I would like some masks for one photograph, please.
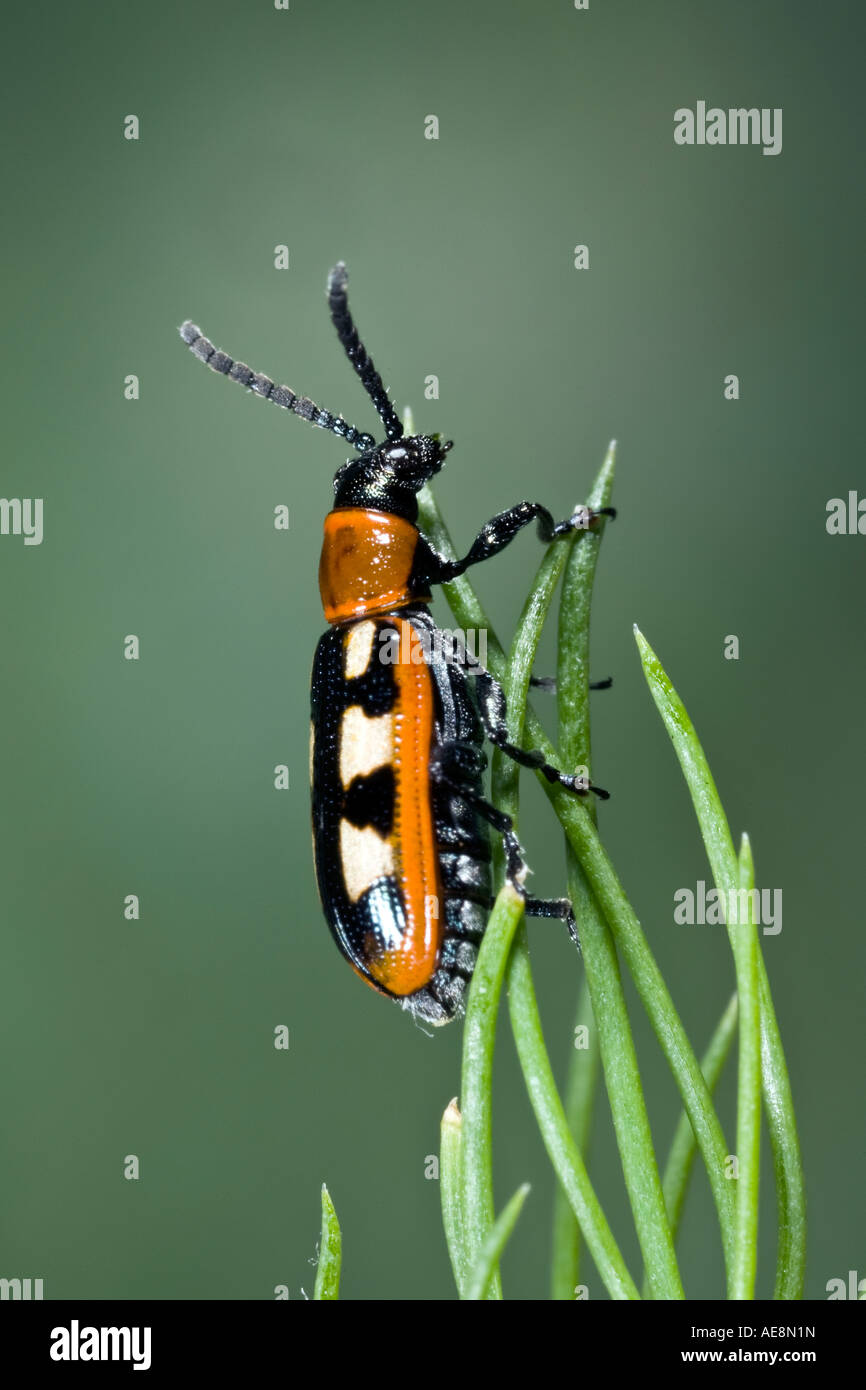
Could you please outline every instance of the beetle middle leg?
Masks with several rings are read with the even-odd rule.
[[[501,836],[506,862],[506,876],[523,900],[526,914],[535,917],[563,920],[575,945],[579,947],[579,940],[571,902],[567,898],[543,899],[528,893],[525,888],[525,880],[529,870],[510,816],[492,805],[477,788],[474,781],[488,761],[482,751],[463,740],[441,745],[431,769],[432,775],[466,803]]]
[[[609,799],[609,792],[580,775],[562,772],[547,761],[539,750],[526,750],[512,743],[508,738],[506,700],[501,686],[487,670],[465,658],[464,670],[475,679],[479,711],[485,731],[490,742],[517,763],[539,772],[550,782],[558,784],[580,795],[585,795],[590,791],[603,800]]]

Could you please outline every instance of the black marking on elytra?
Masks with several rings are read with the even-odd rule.
[[[378,768],[368,775],[355,777],[345,793],[342,812],[344,818],[359,829],[372,825],[383,838],[389,836],[393,826],[395,785],[393,766],[387,765]]]

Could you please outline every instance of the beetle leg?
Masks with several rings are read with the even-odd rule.
[[[527,916],[558,919],[563,921],[575,946],[580,950],[580,943],[571,901],[567,898],[551,899],[542,899],[527,895],[524,909]]]
[[[505,754],[521,765],[542,773],[549,782],[556,783],[580,795],[585,795],[591,790],[602,800],[609,799],[609,793],[581,776],[562,772],[546,761],[540,750],[525,750],[511,743],[508,738],[505,696],[500,685],[483,667],[467,662],[465,666],[467,673],[475,678],[480,714],[488,739]]]
[[[553,694],[557,693],[557,678],[551,677],[530,676],[530,687],[543,690],[544,692]],[[612,687],[613,681],[612,676],[599,681],[589,682],[588,689],[593,690],[608,689]]]
[[[455,739],[438,745],[432,756],[432,771],[453,789],[457,789],[461,791],[483,772],[487,765],[487,757],[482,748],[467,740]]]
[[[527,916],[563,920],[576,947],[580,946],[571,902],[567,899],[542,899],[528,893],[524,886],[528,870],[520,843],[514,830],[512,818],[492,805],[473,787],[462,780],[458,769],[448,767],[452,748],[472,746],[453,744],[443,746],[432,774],[444,782],[455,794],[471,805],[475,812],[498,832],[502,838],[506,861],[506,874],[509,881],[523,899]]]
[[[505,852],[508,877],[523,895],[523,882],[528,871],[517,836],[514,832],[512,818],[489,803],[472,783],[472,778],[487,763],[484,754],[466,742],[454,741],[440,746],[431,762],[430,774],[473,808],[475,812],[501,835]]]
[[[466,556],[459,560],[451,561],[439,556],[428,545],[422,559],[418,556],[419,580],[423,569],[423,578],[430,584],[446,583],[463,574],[469,567],[494,556],[507,546],[523,528],[536,520],[539,537],[544,543],[573,532],[587,530],[597,520],[604,516],[612,518],[617,514],[614,508],[603,508],[596,511],[582,505],[577,507],[569,518],[557,523],[550,512],[542,504],[524,501],[490,519],[477,536]]]

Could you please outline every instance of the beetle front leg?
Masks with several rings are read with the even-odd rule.
[[[427,545],[423,561],[419,555],[419,569],[423,571],[423,578],[430,584],[446,583],[461,575],[470,567],[494,556],[507,546],[522,529],[536,520],[539,538],[546,543],[557,537],[589,529],[594,522],[603,516],[613,518],[617,511],[611,507],[593,510],[583,505],[578,506],[569,518],[557,523],[548,509],[539,503],[524,501],[490,519],[478,535],[466,555],[460,560],[450,561],[438,555]]]

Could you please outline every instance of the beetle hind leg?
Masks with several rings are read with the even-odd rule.
[[[524,901],[527,916],[563,920],[574,944],[580,949],[580,945],[571,902],[567,899],[541,899],[527,892],[525,886],[528,869],[520,843],[514,830],[512,818],[488,802],[478,790],[447,766],[450,760],[447,756],[440,762],[437,775],[456,795],[462,799],[501,836],[506,862],[506,877]],[[485,904],[491,908],[494,900],[488,897]],[[480,894],[474,900],[480,901]]]
[[[527,895],[525,901],[525,915],[541,918],[555,918],[563,921],[575,946],[580,950],[580,943],[571,901],[567,898],[551,899],[542,899]]]
[[[557,694],[557,678],[532,675],[530,679],[530,686],[535,689],[539,689],[546,693]],[[610,689],[613,684],[613,677],[608,677],[601,680],[588,682],[588,690],[603,690]]]

